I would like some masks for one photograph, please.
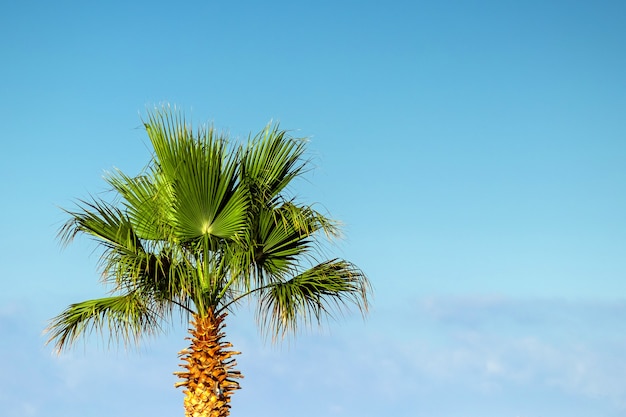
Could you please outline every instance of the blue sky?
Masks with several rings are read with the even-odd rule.
[[[345,224],[345,238],[333,252],[356,263],[369,275],[375,289],[372,312],[364,323],[356,313],[277,348],[263,341],[248,310],[229,317],[229,338],[242,353],[238,361],[245,378],[233,401],[233,415],[488,417],[612,417],[626,414],[626,282],[626,123],[626,4],[619,1],[328,1],[310,2],[193,1],[183,2],[6,2],[0,15],[0,52],[1,191],[4,201],[0,220],[3,288],[0,297],[0,406],[5,416],[103,416],[182,415],[182,394],[173,388],[178,351],[185,347],[186,324],[177,323],[167,335],[145,342],[137,352],[110,351],[96,338],[56,358],[41,333],[47,321],[72,302],[101,296],[93,246],[84,239],[62,251],[55,236],[74,200],[106,190],[101,174],[116,167],[132,175],[148,161],[147,138],[140,125],[147,108],[167,102],[181,107],[195,124],[210,122],[241,140],[273,120],[296,135],[310,137],[309,150],[315,168],[294,190],[302,199],[318,202]]]

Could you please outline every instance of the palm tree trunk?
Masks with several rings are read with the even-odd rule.
[[[175,384],[176,387],[183,386],[185,395],[184,404],[186,417],[227,417],[230,413],[230,396],[240,387],[236,379],[243,377],[240,372],[232,369],[236,364],[235,359],[231,357],[241,352],[227,350],[233,344],[221,341],[224,335],[222,330],[225,326],[224,320],[226,312],[216,317],[212,311],[205,317],[193,315],[189,331],[191,336],[187,339],[191,341],[190,347],[181,351],[179,355],[184,362],[180,366],[185,370],[173,373],[183,380]]]

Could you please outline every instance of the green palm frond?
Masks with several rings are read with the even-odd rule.
[[[258,215],[259,232],[257,246],[257,256],[255,260],[260,267],[269,262],[276,267],[279,264],[288,265],[288,263],[307,250],[307,241],[311,234],[305,232],[300,225],[295,222],[291,211],[286,211],[279,209],[274,210],[261,210]]]
[[[70,305],[66,310],[52,320],[46,331],[50,336],[48,343],[54,342],[55,347],[58,352],[75,342],[79,337],[95,331],[101,332],[108,331],[111,340],[122,342],[126,345],[137,343],[141,335],[157,333],[161,331],[160,323],[163,314],[147,303],[146,297],[135,292],[130,294],[86,301]]]
[[[218,135],[213,128],[201,129],[194,133],[191,127],[187,125],[181,115],[174,112],[155,112],[146,126],[148,134],[155,150],[155,165],[173,194],[172,205],[172,213],[178,235],[184,240],[198,239],[205,235],[221,238],[233,238],[245,225],[248,207],[248,195],[238,185],[238,155],[236,151],[228,152],[226,140]]]
[[[275,282],[268,285],[262,290],[258,312],[258,316],[262,324],[261,328],[270,330],[274,339],[296,332],[301,324],[308,326],[315,322],[320,324],[324,318],[334,318],[334,311],[340,311],[349,304],[355,305],[363,315],[368,311],[367,293],[370,289],[368,280],[361,270],[350,263],[339,259],[334,259],[317,265],[285,282]]]
[[[337,235],[336,224],[310,207],[287,202],[277,207],[259,209],[254,220],[254,225],[249,232],[249,244],[253,249],[254,255],[250,262],[252,266],[252,277],[256,278],[255,286],[263,286],[268,282],[264,279],[287,274],[292,274],[305,259],[313,260],[313,255],[320,249],[316,234],[321,230],[328,231],[327,235]]]
[[[242,160],[241,179],[249,187],[254,199],[258,202],[264,203],[270,201],[281,192],[294,179],[301,174],[307,164],[302,158],[305,148],[305,140],[289,137],[285,131],[280,130],[278,125],[268,126],[253,138],[244,149],[244,154]]]
[[[77,211],[69,212],[72,217],[62,228],[59,234],[61,241],[67,244],[79,233],[84,233],[95,239],[103,249],[100,260],[103,282],[112,286],[112,291],[135,291],[139,289],[147,289],[162,301],[178,298],[183,299],[193,292],[194,278],[189,274],[190,263],[180,246],[166,241],[152,241],[140,239],[135,232],[134,223],[123,211],[102,201],[95,200],[91,202],[81,202]]]
[[[314,237],[295,222],[291,215],[293,211],[277,209],[271,210],[266,208],[258,210],[254,218],[254,225],[247,230],[244,241],[225,254],[228,260],[231,274],[236,274],[239,278],[233,281],[237,293],[253,292],[255,288],[262,287],[271,282],[280,281],[282,276],[293,274],[304,259],[313,250]]]
[[[335,220],[331,219],[314,209],[313,206],[305,206],[296,204],[293,200],[283,203],[277,213],[288,213],[288,217],[295,227],[299,229],[303,234],[312,235],[319,231],[323,232],[327,238],[331,239],[341,237],[341,233],[340,229],[341,223]],[[284,219],[285,215],[280,216]]]
[[[118,170],[111,173],[106,177],[107,181],[122,198],[122,205],[136,232],[142,239],[151,240],[167,240],[173,236],[173,215],[172,211],[173,201],[173,193],[171,185],[164,181],[153,166],[146,174],[135,177],[130,177]]]
[[[139,238],[135,235],[133,227],[129,219],[122,210],[103,201],[94,199],[92,202],[84,201],[79,201],[78,206],[78,211],[65,211],[70,215],[70,219],[62,227],[59,232],[58,236],[64,246],[69,244],[80,232],[88,235],[107,247],[116,247],[120,246],[129,247],[133,247],[142,246]]]

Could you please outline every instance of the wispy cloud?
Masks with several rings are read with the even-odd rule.
[[[232,317],[226,330],[236,349],[242,351],[238,364],[246,377],[233,401],[234,412],[241,415],[272,416],[290,415],[375,416],[381,415],[438,417],[461,416],[580,417],[592,415],[615,417],[626,414],[626,359],[623,354],[626,349],[626,301],[576,301],[556,299],[521,299],[485,296],[418,298],[372,314],[365,324],[356,319],[331,325],[331,331],[321,334],[302,335],[292,346],[274,347],[263,344],[247,314]],[[91,345],[55,358],[44,346],[39,322],[14,306],[0,308],[0,328],[4,336],[0,348],[0,363],[5,377],[0,382],[0,405],[7,416],[71,416],[98,409],[103,414],[160,415],[182,411],[182,394],[172,388],[177,363],[176,352],[184,346],[184,330],[150,343],[141,353],[106,352]]]
[[[518,299],[477,296],[473,297],[441,297],[417,299],[403,307],[376,313],[367,325],[328,337],[312,337],[294,353],[265,356],[265,363],[256,363],[250,373],[266,375],[289,398],[297,398],[306,391],[317,399],[309,404],[321,413],[334,411],[334,415],[378,415],[382,411],[398,416],[545,416],[576,416],[595,415],[618,416],[626,412],[626,383],[622,380],[626,369],[626,326],[621,319],[626,311],[626,302],[574,301],[552,299]]]

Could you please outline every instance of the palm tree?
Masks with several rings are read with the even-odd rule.
[[[96,198],[80,201],[58,234],[64,245],[83,234],[94,238],[101,249],[102,282],[112,291],[108,297],[72,304],[51,321],[47,331],[58,352],[71,346],[79,337],[93,331],[109,330],[111,340],[135,345],[142,336],[155,334],[176,314],[183,313],[190,321],[190,347],[180,352],[183,371],[174,373],[182,380],[175,385],[184,387],[186,416],[229,416],[231,394],[240,387],[237,380],[243,376],[237,371],[231,344],[223,341],[226,315],[242,302],[255,302],[258,321],[263,331],[275,340],[296,332],[300,327],[318,323],[352,303],[364,314],[368,311],[369,282],[363,272],[351,263],[341,259],[325,259],[320,234],[332,238],[339,234],[338,224],[308,205],[300,203],[287,195],[287,186],[308,168],[304,159],[305,141],[291,137],[277,126],[268,126],[244,145],[231,148],[226,137],[208,126],[193,130],[179,112],[166,107],[149,113],[145,127],[154,150],[150,163],[140,175],[131,177],[118,170],[105,178],[116,194],[112,201]]]

